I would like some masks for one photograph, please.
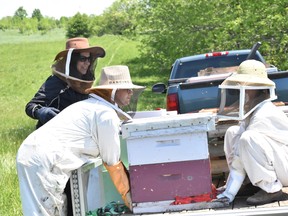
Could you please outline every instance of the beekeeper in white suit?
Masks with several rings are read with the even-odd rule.
[[[230,127],[225,134],[224,145],[224,149],[230,172],[227,181],[224,192],[218,195],[218,199],[233,201],[244,180],[247,175],[252,184],[260,188],[258,192],[247,199],[247,204],[252,205],[260,205],[280,200],[282,196],[282,186],[288,186],[288,141],[287,137],[288,133],[288,119],[283,111],[275,106],[271,101],[275,99],[275,84],[267,76],[266,68],[264,64],[255,60],[246,60],[240,64],[237,73],[230,76],[218,87],[222,90],[220,110],[218,114],[219,118],[224,118],[240,120],[240,125]]]
[[[131,203],[129,181],[124,165],[120,160],[120,140],[119,136],[121,120],[128,120],[132,118],[119,108],[129,105],[133,96],[139,96],[145,87],[132,84],[128,67],[124,65],[115,66],[103,67],[99,85],[88,89],[89,98],[73,104],[66,108],[47,123],[32,133],[24,140],[19,149],[17,155],[17,168],[23,212],[24,216],[67,216],[65,200],[64,188],[73,170],[77,169],[87,162],[91,158],[101,158],[110,175],[113,182],[118,191],[121,195],[126,205],[131,209]]]

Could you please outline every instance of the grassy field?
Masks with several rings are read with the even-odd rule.
[[[64,49],[65,45],[65,33],[61,30],[57,30],[45,35],[36,35],[24,36],[19,34],[15,31],[0,32],[1,58],[0,69],[0,139],[0,189],[1,193],[0,198],[0,216],[18,216],[22,215],[17,176],[15,165],[15,158],[18,147],[26,136],[33,131],[36,121],[29,118],[25,113],[24,109],[26,104],[34,95],[40,86],[51,73],[50,67],[56,54]],[[103,66],[123,64],[128,65],[130,69],[133,83],[146,86],[147,88],[139,99],[138,110],[153,110],[159,107],[164,107],[164,95],[156,95],[151,92],[151,86],[158,81],[162,81],[163,77],[157,75],[156,71],[149,71],[146,66],[142,64],[137,48],[138,42],[115,36],[104,36],[100,38],[94,37],[89,39],[91,45],[98,45],[103,47],[106,51],[106,58],[99,59],[96,71],[97,77],[99,79],[100,71]],[[168,76],[163,79],[168,79]]]

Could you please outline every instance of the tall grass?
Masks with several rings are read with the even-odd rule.
[[[56,54],[65,48],[65,33],[61,30],[57,30],[44,35],[39,34],[23,36],[14,31],[0,32],[0,92],[0,159],[0,216],[15,216],[22,215],[17,176],[15,164],[15,159],[18,148],[23,140],[34,130],[35,121],[26,116],[24,109],[26,104],[34,95],[40,86],[51,73],[50,67]],[[138,42],[119,37],[107,35],[99,38],[95,37],[89,39],[91,45],[95,45],[102,46],[106,51],[106,55],[104,59],[99,59],[96,71],[97,79],[99,79],[100,71],[103,66],[122,64],[128,65],[130,69],[133,82],[136,84],[147,86],[147,88],[139,99],[138,109],[143,110],[152,110],[156,108],[164,106],[164,95],[156,95],[151,93],[151,85],[156,82],[168,78],[159,77],[155,72],[147,70],[145,65],[142,64],[137,48]]]

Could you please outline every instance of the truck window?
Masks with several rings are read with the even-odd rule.
[[[245,61],[248,55],[246,54],[244,55],[223,56],[211,57],[203,58],[203,59],[184,62],[182,62],[178,65],[177,72],[176,74],[175,72],[175,79],[180,78],[184,78],[197,77],[198,75],[197,73],[201,70],[211,67],[218,68],[222,67],[226,67],[239,66],[241,62]],[[260,61],[258,57],[259,56],[255,56],[255,59]]]

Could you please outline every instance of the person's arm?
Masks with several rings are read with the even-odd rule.
[[[120,140],[119,136],[120,130],[120,120],[115,110],[107,106],[107,109],[105,109],[106,105],[100,104],[97,109],[94,113],[94,117],[95,116],[90,124],[92,128],[91,127],[92,134],[98,147],[100,156],[104,162],[110,165],[114,165],[119,161],[120,157]]]
[[[53,103],[56,99],[57,101],[58,95],[62,92],[60,91],[64,89],[68,86],[67,85],[66,83],[55,76],[50,76],[40,88],[34,96],[27,104],[25,108],[25,111],[28,116],[34,119],[38,119],[39,121],[39,116],[37,116],[37,111],[42,108],[45,107],[54,107],[56,112],[57,112],[58,108],[54,105],[58,103]]]

